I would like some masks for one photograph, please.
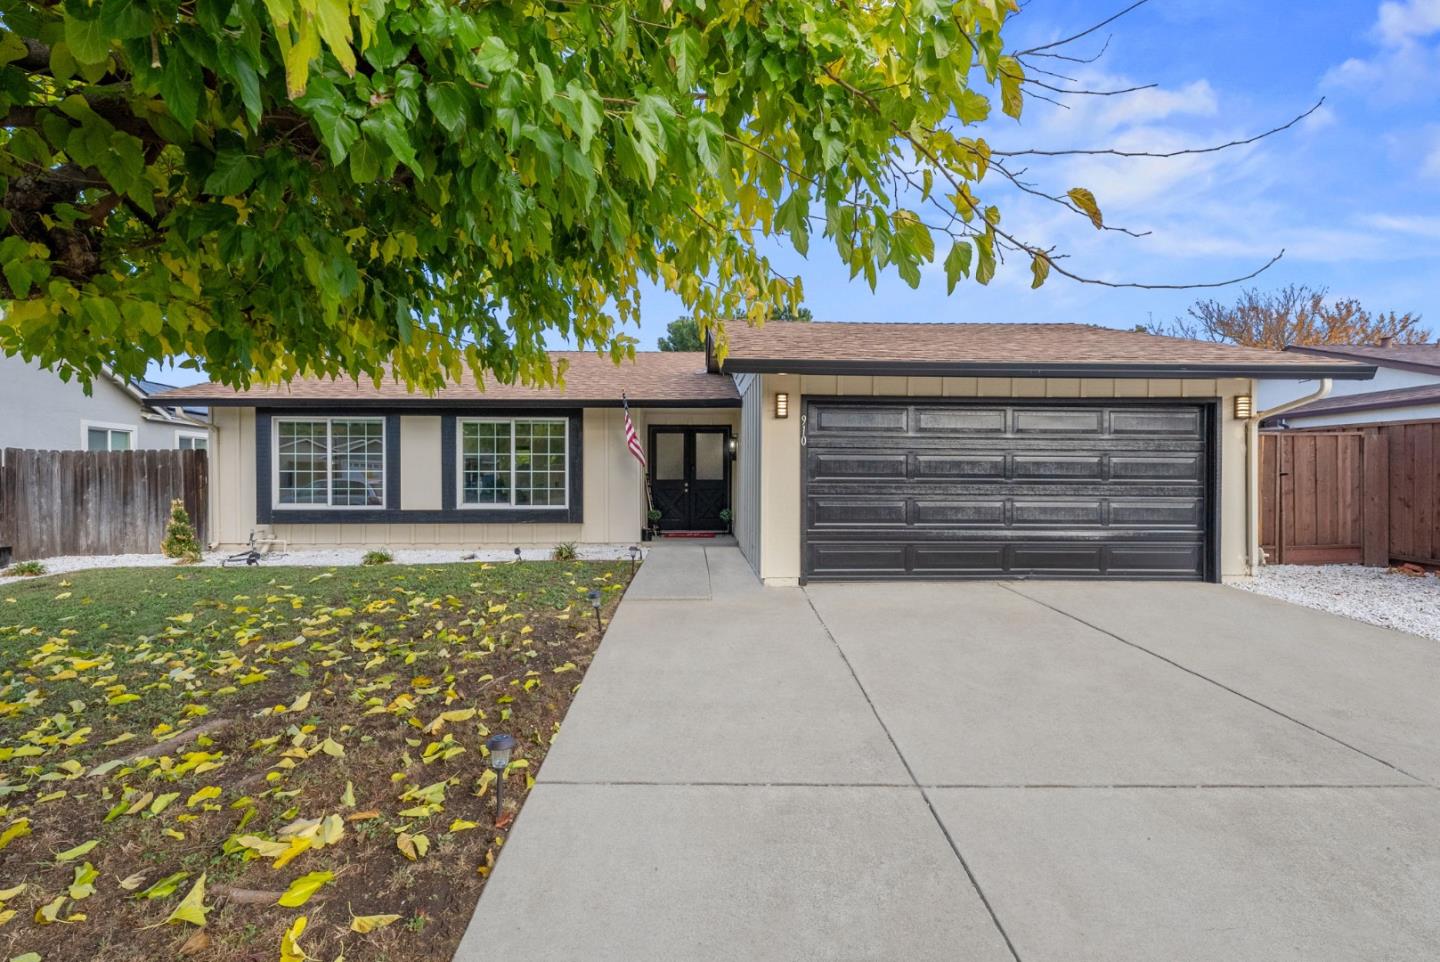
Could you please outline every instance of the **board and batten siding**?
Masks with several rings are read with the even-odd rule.
[[[553,545],[562,542],[613,544],[637,542],[646,520],[642,469],[625,447],[622,411],[617,408],[586,408],[582,424],[583,523],[551,523],[296,523],[277,521],[267,528],[296,549],[346,547],[444,548]],[[244,545],[256,527],[256,409],[222,407],[214,410],[215,429],[211,452],[211,485],[214,543],[222,548]],[[439,416],[404,414],[400,419],[401,510],[433,510],[440,509],[441,437]],[[652,424],[738,425],[739,409],[648,409],[631,407],[632,418],[642,439]],[[476,411],[476,417],[503,413]]]
[[[734,377],[737,389],[742,397],[738,446],[737,484],[734,527],[739,549],[756,573],[761,571],[762,500],[760,491],[762,460],[760,456],[764,410],[762,378],[758,375],[742,374]]]
[[[1247,576],[1247,478],[1246,423],[1233,417],[1232,397],[1253,392],[1254,382],[1248,379],[1123,379],[846,376],[765,374],[756,377],[758,396],[755,406],[761,426],[758,513],[764,520],[759,536],[758,569],[766,584],[794,585],[801,577],[801,469],[800,416],[803,410],[802,398],[822,396],[973,398],[1108,398],[1221,399],[1218,557],[1222,579]],[[772,400],[778,391],[790,394],[790,418],[775,418]],[[742,493],[740,511],[751,514]]]

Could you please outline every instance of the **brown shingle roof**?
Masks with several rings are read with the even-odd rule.
[[[1219,343],[1189,340],[1081,324],[772,322],[757,328],[735,322],[727,326],[729,349],[724,365],[725,372],[789,372],[879,374],[974,374],[999,376],[1314,377],[1366,378],[1373,375],[1373,366]]]
[[[1341,395],[1324,398],[1290,410],[1275,418],[1267,419],[1264,423],[1268,425],[1279,421],[1325,414],[1336,414],[1363,411],[1379,411],[1388,410],[1401,417],[1403,409],[1418,406],[1440,404],[1440,383],[1405,388]],[[1377,415],[1376,420],[1386,419]]]
[[[1434,344],[1347,345],[1288,346],[1285,351],[1300,354],[1356,360],[1391,367],[1435,373],[1440,373],[1440,343]]]
[[[607,357],[584,352],[551,352],[551,358],[569,361],[563,389],[487,383],[482,391],[469,374],[431,396],[410,392],[401,382],[387,381],[376,387],[372,382],[301,377],[287,384],[257,386],[242,392],[213,382],[180,388],[152,396],[151,402],[171,404],[184,400],[231,406],[283,405],[394,406],[460,405],[465,406],[619,406],[623,391],[634,406],[739,406],[740,400],[731,378],[706,372],[704,355],[697,352],[638,352],[633,360],[616,364]]]

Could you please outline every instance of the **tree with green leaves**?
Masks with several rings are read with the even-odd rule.
[[[692,316],[682,316],[673,320],[667,325],[666,334],[660,337],[657,344],[658,350],[666,352],[697,352],[706,349],[700,325]],[[796,310],[792,310],[787,306],[776,310],[769,319],[779,321],[809,322],[813,320],[813,314],[810,309],[802,305]]]
[[[694,352],[703,351],[705,346],[699,327],[694,318],[687,316],[674,318],[667,326],[666,334],[660,337],[657,344],[658,350],[665,352]]]
[[[1010,185],[1050,200],[1106,230],[1096,198],[1081,186],[1046,193],[1010,168],[1031,151],[995,149],[971,129],[998,110],[1018,120],[1028,96],[1060,97],[1045,64],[1090,31],[1028,50],[1008,51],[1002,36],[1017,0],[837,4],[820,0],[653,0],[511,4],[406,0],[0,0],[0,349],[89,380],[105,369],[139,377],[150,361],[182,360],[231,385],[308,374],[384,378],[431,390],[469,370],[542,384],[560,375],[544,353],[548,335],[619,358],[633,351],[642,282],[663,285],[724,346],[723,318],[761,319],[799,307],[802,283],[776,271],[761,245],[781,243],[804,255],[816,235],[866,284],[889,270],[916,286],[924,264],[941,258],[951,290],[965,277],[988,283],[1006,257],[1027,263],[1037,286],[1051,273],[1093,282],[1043,241],[1014,234],[989,196]]]

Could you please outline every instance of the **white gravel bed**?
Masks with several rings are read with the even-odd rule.
[[[95,569],[173,566],[176,562],[159,554],[125,554],[105,556],[66,556],[40,560],[47,575]],[[395,564],[438,564],[468,562],[505,562],[515,560],[514,548],[478,550],[457,547],[448,549],[388,549]],[[330,567],[359,565],[368,547],[329,549],[302,549],[262,554],[261,567],[287,566]],[[593,561],[629,560],[629,544],[577,544],[578,560]],[[551,560],[553,547],[522,547],[520,557],[525,561]],[[217,567],[233,552],[207,552],[202,562],[188,567]],[[6,569],[0,569],[0,586],[32,579],[5,575]],[[643,557],[649,546],[640,545]]]
[[[1234,587],[1372,624],[1440,640],[1440,579],[1432,574],[1413,576],[1391,572],[1387,569],[1349,565],[1270,565],[1261,567],[1252,581],[1235,583]]]

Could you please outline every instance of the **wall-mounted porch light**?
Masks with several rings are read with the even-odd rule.
[[[782,419],[788,418],[788,393],[784,392],[777,392],[775,396],[775,418]]]
[[[1253,399],[1251,395],[1246,394],[1234,396],[1234,418],[1243,420],[1251,418],[1253,414]]]

